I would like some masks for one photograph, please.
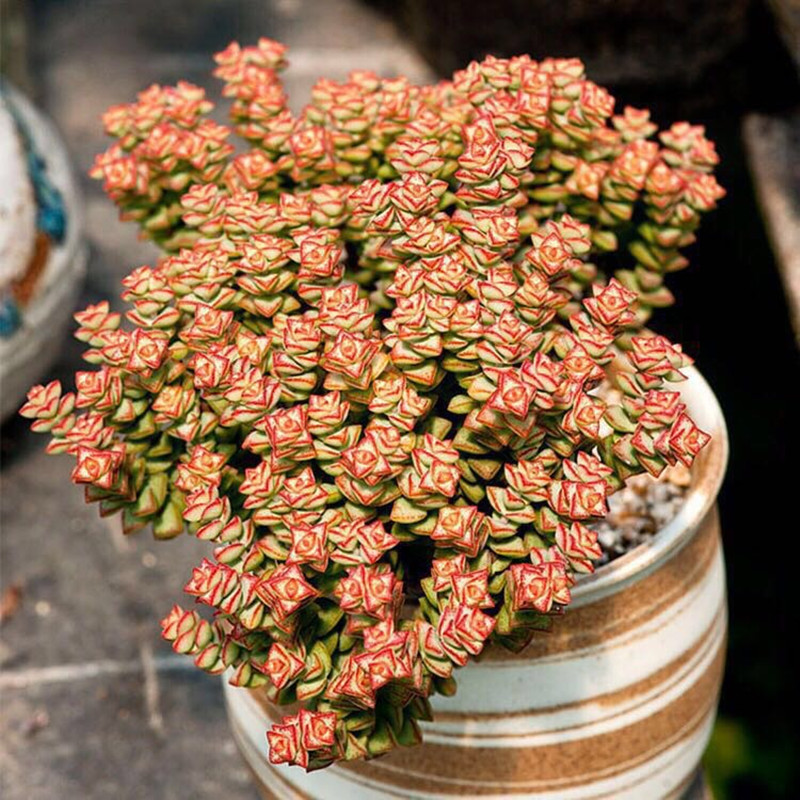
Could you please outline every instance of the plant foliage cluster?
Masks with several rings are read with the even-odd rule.
[[[127,324],[104,301],[76,315],[91,370],[76,373],[74,394],[55,383],[33,389],[22,412],[53,437],[47,450],[75,456],[73,476],[104,515],[121,512],[126,532],[149,526],[160,539],[188,530],[214,547],[184,588],[214,612],[212,620],[176,605],[162,622],[165,639],[209,673],[229,671],[236,686],[264,687],[274,703],[301,705],[268,733],[271,761],[318,769],[340,759],[371,757],[420,740],[418,721],[430,718],[430,695],[455,691],[453,673],[492,640],[519,649],[570,602],[570,586],[602,554],[589,524],[605,516],[607,497],[635,473],[659,474],[670,463],[689,465],[709,438],[690,419],[678,392],[665,387],[689,361],[678,346],[642,328],[654,308],[672,302],[663,276],[687,265],[681,249],[692,242],[700,217],[724,194],[710,173],[718,159],[702,128],[680,123],[658,134],[647,112],[628,108],[616,116],[610,94],[587,79],[579,60],[486,59],[431,87],[356,71],[344,84],[321,79],[299,117],[290,112],[279,75],[285,64],[283,45],[263,39],[253,48],[233,44],[215,58],[231,104],[231,127],[210,120],[212,105],[197,86],[150,87],[134,103],[109,109],[104,124],[116,141],[92,170],[121,211],[166,251],[158,266],[137,268],[124,280]],[[611,403],[596,391],[604,380],[614,383],[622,400]],[[238,152],[228,141],[234,130],[248,145]]]

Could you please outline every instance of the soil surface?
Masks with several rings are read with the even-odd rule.
[[[669,522],[675,517],[683,502],[690,483],[690,474],[687,469],[677,466],[666,470],[658,480],[648,475],[635,476],[629,480],[626,486],[608,499],[609,513],[604,520],[591,526],[598,534],[598,539],[604,554],[597,566],[608,563],[651,539]]]

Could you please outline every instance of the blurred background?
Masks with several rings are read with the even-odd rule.
[[[716,800],[800,798],[800,730],[797,699],[795,544],[800,534],[798,453],[800,256],[800,8],[799,0],[517,0],[467,5],[460,0],[136,0],[2,0],[2,74],[52,118],[60,130],[78,175],[91,254],[80,304],[118,297],[120,279],[135,266],[153,261],[155,250],[138,240],[134,225],[118,223],[114,207],[85,175],[96,153],[106,147],[99,116],[110,104],[128,102],[151,82],[195,81],[215,95],[210,56],[233,39],[249,44],[264,35],[290,46],[286,84],[297,111],[318,77],[342,78],[355,67],[427,82],[486,55],[578,56],[587,63],[589,77],[613,91],[619,106],[649,107],[660,126],[681,119],[705,125],[722,158],[716,175],[729,194],[703,224],[687,270],[670,277],[676,306],[656,313],[652,327],[684,345],[717,393],[731,429],[731,462],[720,500],[730,595],[730,643],[718,724],[704,762]],[[0,793],[5,799],[255,797],[228,737],[218,683],[183,667],[158,642],[156,622],[176,598],[203,544],[183,539],[154,547],[146,534],[129,540],[82,503],[81,493],[69,485],[67,459],[50,459],[20,419],[10,419],[2,426],[2,542],[0,546],[0,687],[3,697]],[[81,363],[79,346],[66,339],[49,377],[69,378]]]

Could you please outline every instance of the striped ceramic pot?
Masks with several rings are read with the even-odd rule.
[[[723,560],[715,501],[727,460],[727,439],[723,417],[712,391],[697,370],[691,370],[683,395],[697,423],[714,437],[694,469],[693,484],[678,515],[652,540],[577,583],[574,600],[551,634],[539,636],[521,655],[491,648],[476,662],[459,671],[457,696],[434,699],[435,721],[424,725],[425,744],[416,748],[401,748],[379,759],[336,766],[308,774],[296,767],[274,767],[267,762],[265,731],[283,715],[258,692],[226,687],[228,708],[235,737],[264,797],[354,799],[479,797],[572,800],[591,798],[650,800],[682,796],[695,773],[714,720],[723,669],[726,635],[726,605]]]

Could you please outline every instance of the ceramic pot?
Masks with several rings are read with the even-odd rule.
[[[401,748],[373,761],[341,764],[316,772],[268,764],[265,731],[283,715],[258,691],[226,687],[226,701],[234,735],[264,798],[424,798],[479,797],[566,800],[601,798],[649,800],[682,796],[693,778],[712,729],[723,671],[727,627],[725,577],[716,499],[726,467],[728,443],[724,420],[714,395],[700,373],[691,368],[682,392],[696,423],[714,437],[693,468],[693,483],[679,512],[653,539],[578,582],[571,605],[550,634],[539,635],[520,655],[490,647],[480,659],[457,672],[458,692],[453,698],[433,697],[435,721],[423,725],[425,744],[415,748]]]
[[[7,292],[8,286],[0,286],[0,420],[17,411],[30,387],[43,378],[55,362],[72,323],[72,316],[86,270],[88,252],[83,232],[83,206],[74,172],[65,146],[54,125],[21,94],[7,84],[3,84],[1,98],[16,120],[24,147],[21,154],[35,199],[34,208],[30,209],[30,230],[18,228],[12,233],[19,234],[20,244],[26,245],[25,239],[30,238],[31,255],[24,274],[18,277],[14,293]],[[3,165],[5,176],[9,165]]]

